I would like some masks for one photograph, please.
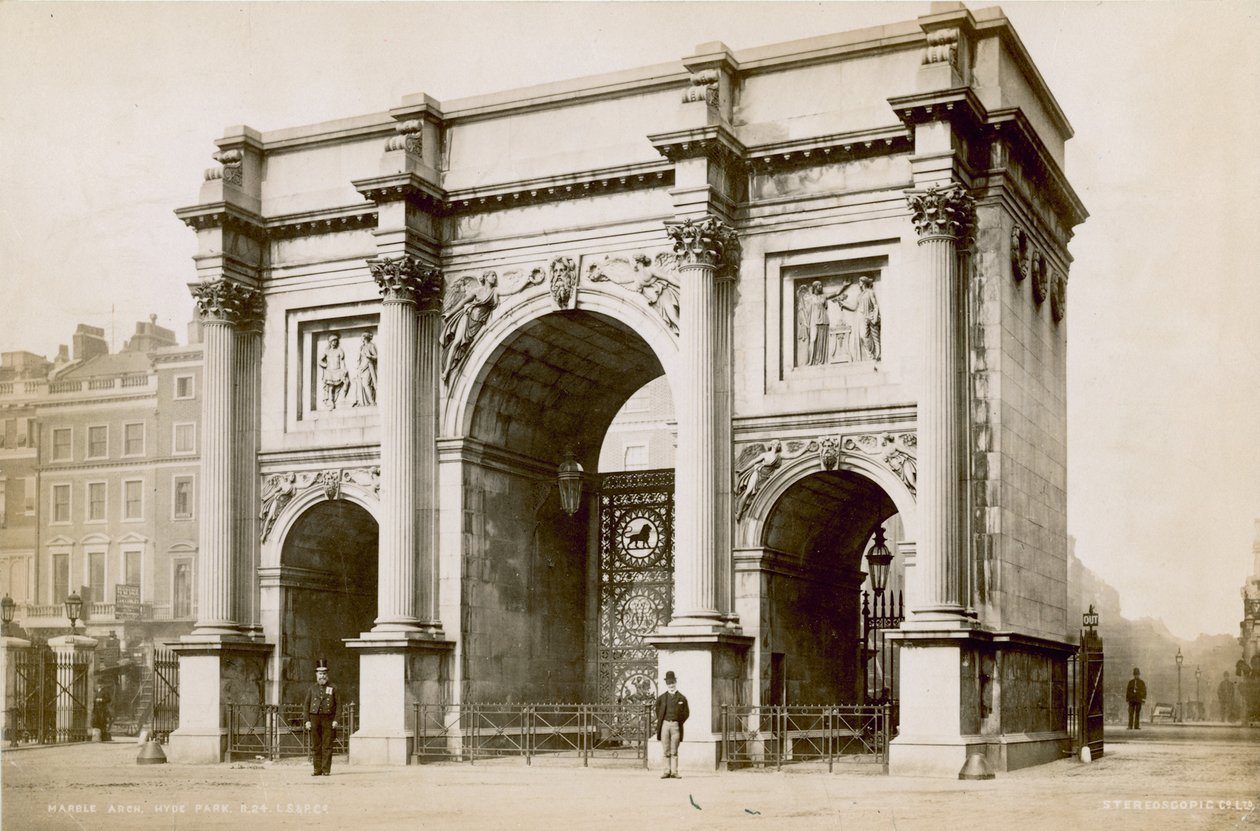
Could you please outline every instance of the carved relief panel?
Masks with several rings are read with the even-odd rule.
[[[785,334],[791,337],[791,368],[797,370],[818,367],[834,367],[838,365],[873,364],[882,360],[882,315],[880,303],[880,287],[883,270],[878,263],[862,264],[840,264],[833,270],[816,270],[812,273],[791,276],[786,288],[790,293],[792,313]]]
[[[376,415],[379,390],[377,330],[380,316],[375,311],[356,314],[357,309],[351,306],[332,316],[326,309],[311,309],[291,312],[288,322],[287,385],[289,429],[313,429],[323,423]]]

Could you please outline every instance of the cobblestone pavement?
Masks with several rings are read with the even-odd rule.
[[[350,767],[338,758],[331,777],[312,778],[306,762],[232,763],[202,767],[134,764],[139,746],[125,742],[10,751],[1,753],[3,829],[198,829],[203,828],[558,829],[652,828],[687,829],[932,829],[1018,829],[1260,829],[1260,730],[1180,730],[1128,739],[1120,732],[1103,757],[1087,765],[1071,759],[1007,774],[986,782],[890,777],[868,772],[836,772],[800,767],[791,770],[690,774],[680,780],[660,780],[655,770],[534,763],[447,764],[402,768]]]

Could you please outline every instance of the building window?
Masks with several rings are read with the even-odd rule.
[[[624,461],[623,470],[629,471],[646,469],[648,466],[648,449],[646,445],[639,444],[635,445],[627,445],[624,450]]]
[[[52,485],[52,523],[70,523],[70,510],[71,488],[69,484]]]
[[[194,376],[190,375],[180,375],[175,377],[174,381],[175,385],[175,391],[174,398],[180,400],[194,398],[193,385]]]
[[[192,583],[193,577],[191,560],[185,559],[173,561],[172,592],[172,616],[177,619],[181,619],[191,617],[193,613],[192,604]]]
[[[27,477],[23,480],[24,486],[22,499],[23,503],[23,513],[27,516],[34,516],[35,512],[36,491],[34,477]],[[18,498],[15,495],[15,504]]]
[[[7,480],[0,478],[0,528],[7,526],[7,512],[6,489]]]
[[[87,449],[86,458],[91,459],[106,458],[108,454],[108,429],[106,425],[88,426],[87,441]]]
[[[124,552],[124,581],[126,584],[139,586],[141,583],[141,572],[142,552],[138,550],[130,550]]]
[[[139,520],[143,518],[143,480],[128,480],[123,482],[124,496],[124,503],[123,520]]]
[[[62,603],[69,594],[69,555],[65,553],[53,554],[53,581],[51,602],[57,604]]]
[[[180,423],[173,426],[173,454],[191,454],[196,452],[195,445],[195,423]]]
[[[124,455],[129,456],[136,456],[143,455],[144,451],[145,437],[145,425],[142,423],[130,423],[124,425]]]
[[[174,476],[173,481],[173,519],[191,519],[193,515],[193,476]]]
[[[72,453],[71,449],[72,441],[72,432],[71,428],[57,428],[52,430],[52,461],[68,461],[72,459]]]
[[[650,410],[650,389],[645,385],[629,397],[622,408],[622,413],[644,413]]]
[[[105,596],[106,576],[106,555],[104,551],[88,552],[88,579],[87,583],[88,597],[84,598],[85,603],[103,603],[108,601]]]
[[[87,484],[88,521],[106,521],[106,482],[92,482]]]

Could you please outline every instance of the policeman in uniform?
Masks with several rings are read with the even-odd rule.
[[[337,725],[336,716],[338,704],[336,690],[328,681],[328,668],[326,660],[320,659],[317,664],[316,673],[316,682],[309,688],[305,698],[304,709],[307,718],[305,726],[310,735],[313,766],[313,776],[330,775],[333,741]]]

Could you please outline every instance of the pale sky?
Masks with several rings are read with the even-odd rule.
[[[928,3],[190,4],[0,3],[0,351],[25,350],[52,356],[80,321],[110,329],[113,306],[117,346],[150,311],[184,338],[196,239],[171,213],[193,203],[224,126],[243,123],[266,130],[385,110],[419,91],[441,100],[680,59],[700,43],[720,39],[735,50],[914,18],[927,12]],[[1246,202],[1260,194],[1260,167],[1252,150],[1260,130],[1260,3],[1002,3],[1077,134],[1067,148],[1066,173],[1092,215],[1073,239],[1069,293],[1069,528],[1083,561],[1119,590],[1126,616],[1161,616],[1176,635],[1238,632],[1240,587],[1252,568],[1253,525],[1260,513],[1260,241]]]

